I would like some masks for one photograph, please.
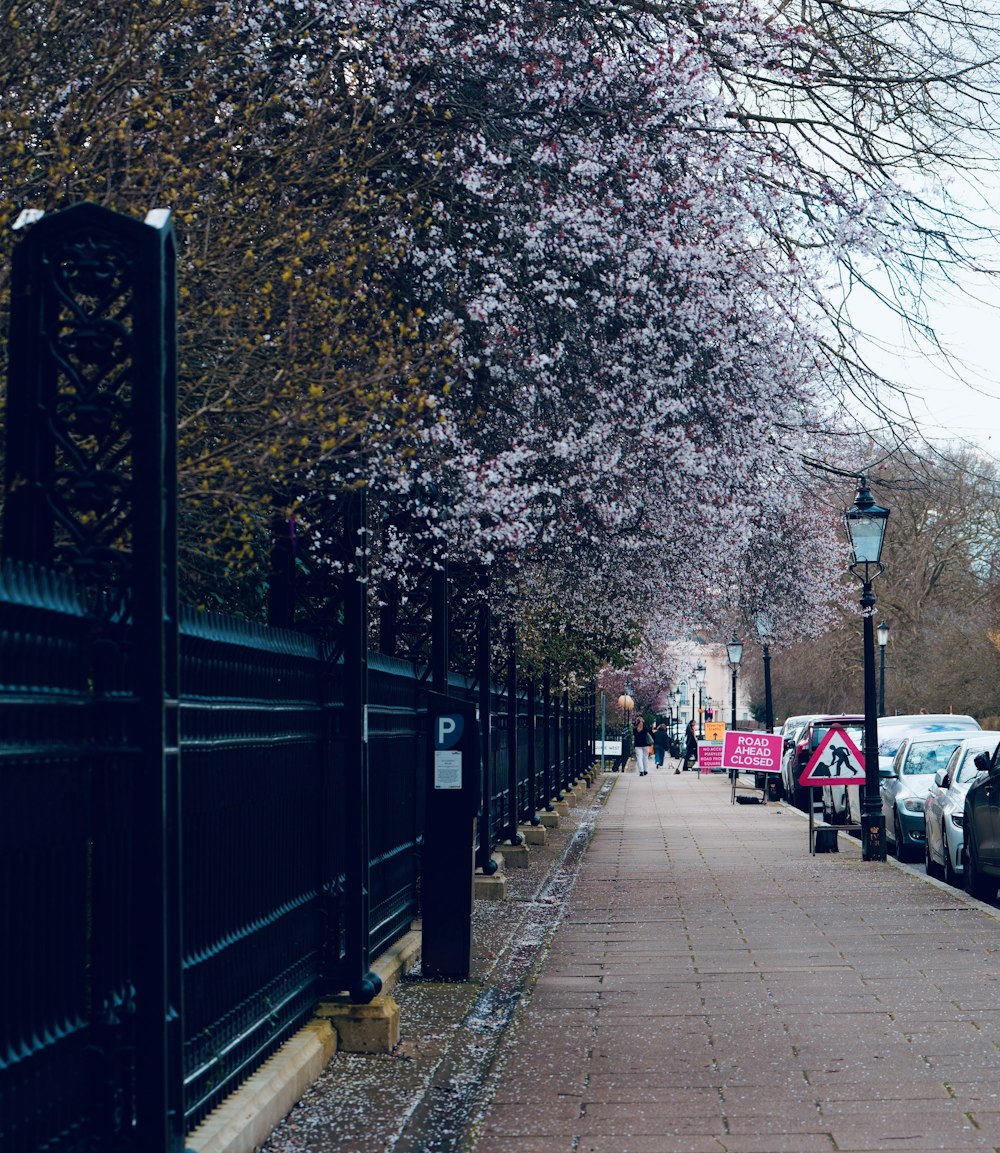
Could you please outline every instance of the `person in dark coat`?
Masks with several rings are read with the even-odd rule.
[[[656,768],[662,768],[669,753],[669,731],[666,723],[661,720],[653,726],[652,735]]]
[[[688,771],[689,767],[689,762],[693,768],[697,764],[698,750],[694,719],[692,718],[688,723],[685,730],[685,754],[683,767],[684,771]]]

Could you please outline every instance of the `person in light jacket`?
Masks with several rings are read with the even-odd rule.
[[[646,727],[644,718],[640,715],[635,721],[633,725],[634,748],[637,772],[641,776],[648,775],[648,769],[651,758],[650,753],[653,743],[652,734]]]

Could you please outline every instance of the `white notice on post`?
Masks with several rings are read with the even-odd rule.
[[[462,754],[460,750],[434,750],[434,789],[462,789]]]

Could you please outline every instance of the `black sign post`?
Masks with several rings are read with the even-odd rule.
[[[430,747],[427,780],[425,838],[422,873],[422,972],[430,979],[468,980],[471,971],[475,833],[480,796],[481,746],[475,707],[470,703],[438,694],[429,694]]]

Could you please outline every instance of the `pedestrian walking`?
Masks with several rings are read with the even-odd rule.
[[[648,768],[654,746],[651,733],[646,727],[644,718],[639,716],[634,723],[633,728],[635,755],[637,771],[640,776],[648,775]]]
[[[685,730],[685,754],[683,767],[684,771],[688,771],[689,767],[689,761],[692,766],[697,765],[698,747],[693,717],[688,723]]]
[[[653,726],[652,736],[656,769],[662,768],[669,753],[669,731],[666,723],[661,720]]]

